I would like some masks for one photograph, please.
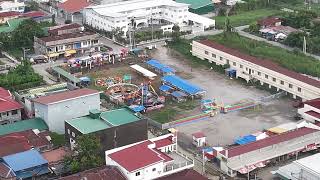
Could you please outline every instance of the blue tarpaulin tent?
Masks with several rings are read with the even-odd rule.
[[[180,91],[174,91],[174,93],[173,91],[171,95],[177,98],[185,97],[188,96],[184,93]]]
[[[145,110],[145,107],[143,106],[133,105],[128,107],[135,112],[140,112]]]
[[[188,94],[193,95],[200,94],[205,92],[206,91],[197,86],[192,84],[189,82],[177,76],[173,75],[167,75],[162,78],[162,81],[181,90],[182,91],[186,92]]]
[[[235,140],[235,144],[243,145],[244,144],[248,144],[248,143],[256,141],[256,136],[252,135],[246,135],[248,136],[244,136],[239,138]]]
[[[163,85],[159,87],[160,90],[164,92],[166,92],[172,89],[171,87],[166,85]]]
[[[158,61],[154,59],[150,59],[152,60],[147,61],[147,64],[151,66],[162,73],[169,74],[169,73],[174,74],[176,72],[175,69],[172,68],[166,65],[162,64]]]

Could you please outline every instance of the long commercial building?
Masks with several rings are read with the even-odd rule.
[[[210,63],[214,63],[218,65],[224,65],[229,64],[231,69],[235,70],[237,79],[239,77],[244,79],[248,82],[252,80],[253,81],[259,81],[261,85],[268,84],[270,88],[275,87],[278,91],[282,90],[288,93],[292,94],[293,98],[300,98],[304,101],[305,100],[315,99],[320,97],[320,81],[287,69],[282,67],[275,63],[270,60],[262,59],[258,58],[242,53],[237,50],[229,48],[215,42],[208,40],[203,40],[199,41],[192,41],[192,54],[200,59],[209,61]]]
[[[188,11],[189,4],[182,3],[178,3],[172,0],[130,0],[132,1],[127,1],[95,6],[90,6],[84,9],[83,13],[84,15],[84,23],[97,29],[108,31],[111,31],[119,27],[125,34],[128,30],[132,20],[134,19],[137,28],[142,27],[146,27],[152,24],[164,25],[171,24],[176,24],[180,26],[185,26],[191,24],[197,29],[201,31],[215,25],[215,21],[209,18],[203,17],[199,15],[192,13]]]

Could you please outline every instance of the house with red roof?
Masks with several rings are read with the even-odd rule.
[[[298,109],[298,113],[306,120],[310,122],[315,123],[320,122],[320,98],[316,98],[318,99],[309,100],[303,103],[303,107],[302,107]]]
[[[294,71],[285,68],[276,63],[270,59],[266,59],[260,58],[243,53],[236,49],[228,47],[211,40],[192,41],[192,49],[191,51],[192,55],[197,57],[201,59],[217,65],[228,65],[231,67],[225,70],[230,74],[234,74],[235,78],[241,78],[248,82],[258,82],[262,85],[265,85],[277,91],[283,91],[287,94],[291,95],[295,99],[299,99],[303,101],[314,99],[320,97],[320,81],[315,78],[312,78]]]
[[[4,24],[7,23],[8,20],[15,19],[19,17],[20,15],[20,13],[15,11],[11,11],[7,12],[1,12],[0,15],[0,24]]]
[[[100,110],[100,92],[96,90],[84,88],[82,89],[78,89],[71,91],[60,92],[46,96],[43,96],[32,100],[34,104],[35,113],[35,117],[40,117],[45,121],[49,128],[49,130],[57,133],[64,134],[65,130],[64,126],[65,124],[65,120],[69,120],[75,118],[84,116],[89,115],[89,111],[95,109]]]
[[[216,151],[214,155],[217,161],[215,161],[222,171],[231,177],[234,177],[240,174],[247,174],[256,169],[265,167],[269,163],[273,162],[277,162],[282,159],[285,160],[294,157],[298,157],[301,152],[305,152],[317,149],[320,147],[320,129],[319,124],[315,124],[304,122],[298,125],[296,129],[275,135],[270,136],[259,140],[242,145],[228,147],[220,151]]]
[[[261,19],[257,21],[257,23],[261,28],[265,28],[279,26],[281,25],[282,21],[280,18],[276,17],[266,17],[268,18]]]
[[[66,20],[71,20],[72,23],[73,21],[74,15],[81,14],[84,8],[88,7],[89,6],[93,4],[89,1],[91,0],[68,0],[59,4],[58,5],[59,12],[62,17],[63,15]]]
[[[0,125],[2,125],[16,122],[21,120],[21,111],[23,107],[23,106],[16,101],[14,99],[12,95],[9,90],[3,89],[5,88],[0,87]]]
[[[186,169],[190,169],[195,165],[192,159],[178,152],[177,147],[177,136],[171,133],[162,136],[128,145],[109,150],[105,152],[106,158],[106,164],[118,167],[128,180],[144,180],[154,179],[165,176],[170,175],[182,171]]]

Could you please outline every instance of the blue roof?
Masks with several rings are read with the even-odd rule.
[[[194,95],[203,92],[205,92],[206,91],[197,86],[177,76],[173,75],[166,75],[168,76],[164,76],[162,79],[164,82],[169,83],[173,86],[189,94]]]
[[[48,164],[48,161],[44,159],[38,151],[34,150],[28,150],[30,151],[26,151],[19,153],[14,154],[6,156],[5,156],[2,158],[5,163],[12,168],[15,172],[27,169],[38,166],[46,164]]]
[[[178,98],[180,97],[184,97],[188,96],[184,93],[180,91],[174,91],[174,93],[173,91],[171,95]]]
[[[147,64],[161,71],[161,72],[168,73],[175,73],[175,69],[172,68],[166,65],[162,64],[158,61],[154,59],[150,59],[152,60],[147,61]]]
[[[171,87],[166,85],[163,85],[159,87],[160,90],[165,92],[171,90],[169,89],[173,89]]]
[[[241,137],[237,139],[236,139],[235,143],[240,145],[247,144],[251,142],[257,141],[256,140],[256,136],[252,135],[249,135]]]
[[[144,106],[133,105],[129,107],[130,109],[136,112],[140,112],[146,109],[145,108]]]

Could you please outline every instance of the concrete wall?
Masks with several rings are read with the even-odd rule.
[[[320,113],[320,110],[314,107],[307,104],[306,105],[305,103],[303,108],[299,108],[298,111],[298,112],[301,116],[302,117],[306,120],[310,122],[315,123],[315,121],[320,121],[320,119],[318,119],[312,116],[305,113],[306,112],[310,111],[314,111],[318,113]]]
[[[50,131],[56,132],[62,135],[65,131],[64,127],[65,121],[71,119],[87,115],[89,115],[89,110],[96,109],[100,109],[100,95],[98,94],[92,94],[94,95],[90,95],[77,98],[68,100],[53,104],[45,105],[40,104],[35,102],[34,104],[35,108],[35,115],[36,117],[40,117],[44,119],[48,126]]]
[[[8,124],[13,123],[17,121],[20,121],[21,119],[21,109],[16,109],[18,110],[9,111],[0,113],[0,125]]]
[[[258,80],[262,85],[265,83],[269,85],[270,89],[273,85],[278,90],[282,90],[292,94],[294,98],[300,97],[304,100],[308,100],[313,99],[320,97],[320,88],[315,87],[298,80],[292,78],[274,71],[252,63],[243,59],[236,57],[205,45],[195,41],[192,41],[192,49],[191,51],[193,55],[203,60],[207,60],[211,63],[214,63],[218,65],[222,65],[229,64],[231,68],[236,69],[237,73],[237,77],[241,77],[247,81],[254,79]]]

